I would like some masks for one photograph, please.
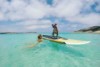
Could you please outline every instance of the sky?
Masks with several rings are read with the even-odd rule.
[[[100,26],[100,0],[0,0],[0,32],[52,32],[52,28],[51,24],[56,23],[58,24],[58,28],[59,32],[70,32],[85,28],[87,28],[93,26]]]

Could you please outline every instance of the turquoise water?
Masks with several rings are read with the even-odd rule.
[[[60,36],[67,38],[77,39],[82,40],[86,40],[91,41],[91,43],[83,45],[79,45],[75,46],[76,45],[68,45],[60,44],[48,41],[46,40],[42,42],[44,43],[39,44],[32,48],[27,47],[33,44],[34,44],[37,39],[37,34],[0,34],[0,67],[100,67],[100,35],[98,34],[79,34],[67,33],[65,34],[60,34]]]

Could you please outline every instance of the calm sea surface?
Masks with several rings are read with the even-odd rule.
[[[41,43],[32,48],[27,47],[32,45],[36,43],[37,37],[38,34],[0,34],[0,67],[100,67],[100,34],[83,34],[67,33],[63,33],[65,34],[60,34],[60,36],[67,38],[73,39],[84,40],[91,41],[91,43],[82,45],[70,45],[66,44],[68,45],[60,44],[56,43],[45,40]]]

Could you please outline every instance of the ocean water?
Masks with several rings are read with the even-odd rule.
[[[31,45],[36,43],[37,37],[38,34],[0,34],[0,67],[100,67],[100,34],[83,34],[79,33],[81,34],[71,33],[63,33],[59,35],[66,38],[68,38],[82,40],[92,41],[90,42],[92,43],[81,45],[76,45],[60,44],[52,42],[45,40],[41,43],[37,45],[32,48],[29,48],[30,45],[31,47]]]

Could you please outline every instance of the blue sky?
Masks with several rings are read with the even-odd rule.
[[[53,23],[57,23],[58,24],[58,28],[60,32],[70,32],[84,28],[86,28],[92,26],[96,26],[96,25],[100,26],[100,0],[0,0],[0,32],[32,32],[30,31],[35,32],[33,31],[40,32],[51,32],[52,30],[51,24]]]

